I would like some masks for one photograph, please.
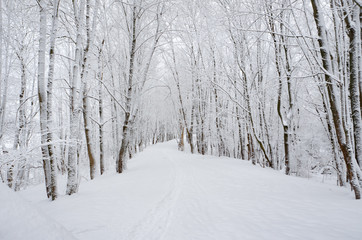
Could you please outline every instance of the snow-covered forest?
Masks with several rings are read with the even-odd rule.
[[[0,0],[0,176],[2,184],[17,192],[27,191],[28,187],[41,185],[47,198],[53,200],[78,193],[84,182],[90,189],[94,180],[108,174],[115,176],[128,174],[130,164],[144,149],[161,142],[171,141],[178,150],[198,156],[236,159],[241,163],[232,167],[243,169],[245,162],[280,173],[306,179],[322,176],[341,189],[351,190],[355,199],[361,199],[362,179],[362,128],[361,124],[362,82],[361,38],[362,0],[83,0]],[[268,172],[260,171],[251,181],[256,181]],[[295,181],[294,177],[284,177],[283,181]],[[200,167],[210,168],[206,160]]]

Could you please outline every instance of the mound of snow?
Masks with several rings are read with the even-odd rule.
[[[16,193],[11,190],[5,185],[0,183],[0,239],[5,240],[22,240],[26,239],[43,240],[62,240],[67,239],[67,240],[77,239],[71,235],[66,229],[44,214],[39,211],[32,205],[24,200]]]

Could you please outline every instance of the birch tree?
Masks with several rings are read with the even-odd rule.
[[[38,57],[38,93],[40,112],[40,119],[41,137],[43,164],[44,173],[47,192],[47,196],[53,200],[57,198],[56,171],[56,165],[55,160],[51,158],[49,151],[48,144],[49,144],[47,136],[48,134],[48,111],[52,110],[47,108],[48,104],[47,93],[47,89],[45,81],[45,61],[46,41],[47,27],[46,18],[47,20],[46,11],[46,5],[45,1],[39,0],[38,3],[40,10],[39,48]]]
[[[75,46],[73,70],[71,82],[70,105],[70,142],[68,153],[68,172],[67,189],[66,194],[71,195],[78,191],[79,184],[78,153],[79,140],[80,128],[81,107],[80,84],[80,76],[81,53],[81,49],[83,41],[82,35],[83,27],[83,21],[85,9],[85,1],[81,0],[78,5],[77,1],[73,1],[73,6],[74,16],[76,28],[76,39]]]
[[[83,55],[81,75],[80,76],[82,85],[83,95],[82,101],[83,107],[83,116],[85,135],[88,156],[89,160],[90,172],[90,178],[94,179],[96,172],[95,153],[94,148],[91,141],[91,126],[90,122],[91,117],[90,110],[91,105],[90,101],[90,97],[88,96],[89,88],[87,82],[89,81],[89,77],[88,73],[89,69],[89,56],[93,43],[94,36],[93,36],[97,21],[98,7],[99,1],[96,1],[95,6],[93,10],[94,12],[93,16],[92,27],[91,28],[90,15],[91,8],[90,4],[90,0],[86,0],[86,5],[85,27],[86,33],[86,45],[83,51]]]
[[[127,25],[128,39],[129,37],[128,69],[126,81],[126,87],[124,107],[122,107],[124,114],[121,143],[116,161],[116,171],[121,174],[126,167],[126,156],[128,148],[133,136],[131,136],[133,124],[137,121],[137,117],[139,113],[139,106],[140,96],[147,80],[151,63],[160,38],[162,34],[161,25],[161,17],[163,9],[163,4],[157,0],[143,3],[141,2],[133,1],[129,4],[122,4],[122,7],[125,14],[125,20]],[[147,47],[150,49],[146,54],[145,61],[141,61],[139,66],[136,61],[139,53]],[[149,26],[153,26],[152,36],[142,35],[145,30]],[[136,75],[135,69],[139,68],[140,75]],[[144,64],[143,69],[141,64]]]
[[[3,96],[6,95],[6,92],[2,93],[3,86],[4,84],[2,75],[3,61],[3,16],[2,11],[3,13],[2,6],[2,1],[0,1],[0,94],[1,92]],[[0,98],[0,143],[2,142],[3,132],[4,126],[3,128],[4,122],[4,117],[5,106],[3,105],[3,101],[4,102],[2,98]]]

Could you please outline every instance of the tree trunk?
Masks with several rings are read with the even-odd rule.
[[[278,76],[278,89],[277,110],[279,118],[283,128],[283,142],[284,146],[285,166],[285,171],[286,175],[290,175],[290,136],[291,125],[292,109],[293,105],[291,93],[291,72],[289,62],[288,50],[286,45],[287,43],[283,35],[278,40],[276,33],[276,28],[273,17],[274,16],[271,4],[268,8],[270,16],[268,20],[269,28],[270,28],[274,46],[274,51],[276,68]],[[287,83],[289,105],[287,114],[282,113],[282,102],[283,84],[282,77],[283,79],[282,68],[282,47],[284,50],[285,60],[285,64]],[[283,24],[281,23],[279,28],[283,28]]]
[[[87,85],[88,77],[89,66],[88,61],[90,48],[92,47],[93,41],[93,32],[96,26],[96,21],[98,9],[98,5],[99,1],[96,1],[94,10],[93,19],[93,25],[91,33],[90,20],[90,0],[86,0],[86,20],[85,25],[87,40],[86,45],[83,52],[83,57],[81,75],[81,81],[83,93],[82,103],[83,105],[83,118],[85,135],[86,143],[86,147],[89,161],[90,171],[90,178],[94,180],[96,173],[96,164],[94,151],[93,146],[91,139],[91,125],[90,121],[91,117],[91,106],[90,99],[88,95],[89,90]]]
[[[80,97],[79,74],[79,66],[81,58],[82,34],[83,21],[84,9],[84,0],[80,0],[80,8],[78,12],[77,4],[74,0],[73,5],[74,13],[76,20],[76,26],[77,32],[76,41],[75,58],[73,67],[73,71],[71,87],[70,100],[70,135],[69,137],[71,142],[69,146],[68,157],[68,174],[66,195],[72,195],[78,191],[78,152],[79,130],[81,106],[80,101],[81,101]]]
[[[136,27],[137,19],[136,8],[135,4],[132,11],[132,28],[131,47],[130,52],[129,69],[128,82],[127,87],[128,85],[126,100],[125,112],[123,128],[122,133],[122,141],[117,160],[117,172],[121,174],[126,167],[125,160],[127,148],[128,148],[129,140],[130,117],[131,113],[131,104],[133,92],[133,84],[134,66],[137,35],[136,34]]]
[[[331,58],[327,39],[325,25],[320,6],[319,0],[311,0],[314,16],[319,38],[318,37],[318,42],[320,50],[322,63],[323,67],[326,71],[325,77],[325,81],[331,109],[333,121],[339,145],[343,154],[344,159],[346,163],[347,170],[347,174],[349,178],[351,186],[354,191],[356,200],[361,198],[361,187],[358,181],[354,161],[354,156],[350,140],[351,135],[348,128],[344,128],[341,121],[337,98],[332,80],[331,74],[333,73],[331,62]]]
[[[180,135],[180,139],[178,145],[178,150],[183,151],[184,151],[184,128],[181,122],[180,124],[180,132],[181,130]]]
[[[104,43],[104,39],[101,44],[101,46],[99,50],[98,61],[98,71],[97,75],[98,83],[98,103],[99,123],[99,148],[100,172],[101,176],[105,171],[104,152],[104,127],[103,110],[104,106],[103,95],[103,86],[102,88],[103,80],[103,68],[102,55],[102,51]]]
[[[22,57],[22,53],[18,53],[18,56],[21,64],[21,85],[19,97],[19,107],[17,113],[18,118],[17,119],[18,123],[18,127],[17,127],[14,140],[13,147],[14,150],[18,148],[19,146],[22,150],[25,146],[25,144],[26,140],[24,135],[26,135],[26,131],[25,127],[26,123],[25,107],[26,91],[26,68],[24,60]]]
[[[361,56],[360,45],[361,47],[361,37],[359,33],[359,27],[360,15],[360,9],[358,6],[354,6],[352,15],[354,19],[350,19],[347,15],[345,18],[346,23],[348,32],[349,40],[349,69],[350,75],[349,80],[349,87],[352,119],[353,121],[353,128],[355,151],[356,159],[359,164],[360,168],[362,168],[362,143],[361,110],[360,97],[359,82],[361,81],[359,73],[359,59]]]
[[[53,141],[53,111],[52,107],[53,91],[54,69],[55,59],[55,46],[56,38],[58,27],[58,17],[60,0],[54,0],[53,3],[54,11],[53,9],[52,23],[52,27],[50,37],[49,65],[48,77],[47,88],[47,144],[49,155],[50,166],[51,176],[50,175],[51,181],[51,188],[53,195],[51,200],[55,200],[57,197],[57,161],[55,155]]]
[[[40,113],[40,118],[41,140],[41,146],[43,162],[43,167],[45,180],[46,190],[48,198],[53,198],[53,194],[51,188],[51,175],[50,160],[49,153],[47,145],[47,106],[46,96],[45,77],[45,62],[46,40],[46,12],[45,5],[44,1],[39,1],[40,11],[40,27],[39,31],[40,35],[39,40],[38,65],[38,93]],[[55,200],[55,194],[54,197]]]
[[[338,145],[335,134],[331,117],[330,109],[327,107],[328,101],[326,98],[328,97],[324,92],[325,88],[321,87],[319,87],[322,98],[324,112],[326,113],[326,118],[328,134],[330,140],[334,158],[338,179],[338,185],[343,186],[345,186],[346,182],[345,179],[345,175],[340,157]]]
[[[2,1],[0,1],[0,57],[0,94],[3,94],[3,96],[7,94],[6,92],[2,93],[3,84],[4,82],[2,74],[3,60],[3,24],[2,5]],[[3,116],[5,115],[4,112],[3,102],[1,98],[0,99],[0,145],[2,145],[3,130],[4,120]]]

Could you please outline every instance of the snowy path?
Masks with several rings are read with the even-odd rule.
[[[339,239],[362,239],[362,201],[355,201],[349,190],[294,177],[288,177],[270,169],[262,169],[240,160],[188,154],[177,151],[175,141],[150,147],[129,162],[129,169],[122,175],[102,176],[91,182],[82,182],[79,194],[72,196],[63,196],[55,202],[48,202],[45,198],[40,199],[42,188],[34,188],[21,193],[42,212],[52,218],[79,239],[172,240],[212,240],[285,239]]]

